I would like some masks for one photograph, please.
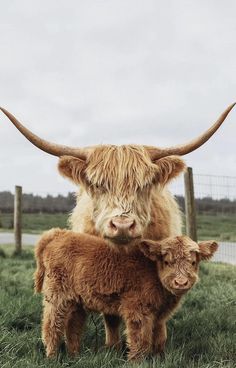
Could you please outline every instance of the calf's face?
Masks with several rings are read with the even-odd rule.
[[[196,243],[186,236],[179,236],[174,238],[168,238],[162,241],[155,241],[145,240],[140,243],[140,248],[144,255],[153,261],[155,261],[157,265],[157,272],[160,280],[163,286],[174,295],[181,295],[187,292],[198,280],[198,268],[200,260],[206,260],[210,259],[218,248],[218,244],[213,240]]]

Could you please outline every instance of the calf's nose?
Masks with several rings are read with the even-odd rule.
[[[177,288],[181,289],[182,288],[186,288],[188,285],[188,279],[186,278],[175,278],[174,281],[174,287]]]

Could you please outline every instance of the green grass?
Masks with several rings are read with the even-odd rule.
[[[236,277],[236,267],[228,265],[210,263],[201,265],[201,282],[186,296],[183,305],[168,324],[168,339],[165,362],[156,359],[137,365],[126,364],[125,356],[103,348],[104,334],[102,322],[100,316],[94,316],[98,331],[97,342],[99,351],[95,352],[96,340],[95,327],[92,321],[89,321],[83,341],[82,353],[74,359],[69,358],[63,348],[57,359],[50,361],[45,358],[44,350],[41,340],[40,322],[41,318],[41,296],[33,296],[33,285],[32,276],[35,266],[31,246],[20,256],[11,256],[13,247],[2,246],[0,253],[0,364],[1,368],[64,368],[69,367],[74,368],[78,367],[85,368],[139,367],[144,368],[150,367],[171,368],[217,368],[221,367],[230,368],[235,367],[236,347],[236,291],[235,287]]]
[[[210,238],[222,241],[229,241],[236,242],[236,214],[219,214],[215,215],[209,214],[204,215],[197,215],[198,235],[198,239],[208,239]],[[58,213],[60,214],[50,214],[41,213],[37,214],[23,214],[23,231],[29,233],[39,233],[52,227],[56,227],[58,226],[63,228],[67,226],[68,214]],[[13,221],[13,214],[0,214],[0,224],[3,224],[0,227],[0,231],[12,231]]]
[[[67,227],[68,214],[62,213],[53,214],[41,213],[36,214],[23,214],[22,221],[22,228],[23,232],[30,233],[39,233],[45,230],[49,229],[53,227],[59,227],[63,228]],[[13,231],[13,214],[0,214],[0,221],[2,225],[0,229],[3,231]]]
[[[197,217],[198,235],[199,239],[209,239],[209,238],[223,241],[236,242],[236,214],[224,214],[210,215],[206,214],[204,215],[198,215]]]

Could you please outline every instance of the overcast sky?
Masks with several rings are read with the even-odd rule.
[[[46,139],[59,143],[76,146],[104,143],[122,144],[135,143],[167,146],[188,141],[208,128],[229,104],[236,101],[236,0],[161,0],[95,0],[77,1],[43,0],[0,1],[0,105],[8,109],[31,130]],[[14,184],[23,185],[24,191],[42,194],[64,193],[74,190],[74,186],[58,175],[57,168],[57,158],[42,152],[29,143],[12,125],[4,115],[0,113],[0,190],[14,190]],[[197,151],[185,157],[187,163],[197,173],[236,176],[236,107],[220,129],[210,141]]]

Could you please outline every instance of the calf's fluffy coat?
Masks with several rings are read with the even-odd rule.
[[[197,244],[185,235],[160,241],[143,240],[129,253],[121,252],[108,246],[103,239],[89,235],[76,233],[68,230],[52,229],[43,235],[36,248],[37,269],[35,273],[35,291],[44,293],[44,309],[42,330],[44,343],[46,347],[47,357],[56,354],[60,339],[65,332],[68,351],[73,354],[79,352],[81,333],[89,310],[122,317],[125,323],[130,360],[136,360],[150,353],[163,352],[167,336],[166,331],[166,323],[178,305],[182,296],[197,282],[198,264],[203,259],[209,259],[214,253],[219,245],[213,241],[207,241]],[[71,321],[71,311],[76,314],[77,324],[73,325]]]

